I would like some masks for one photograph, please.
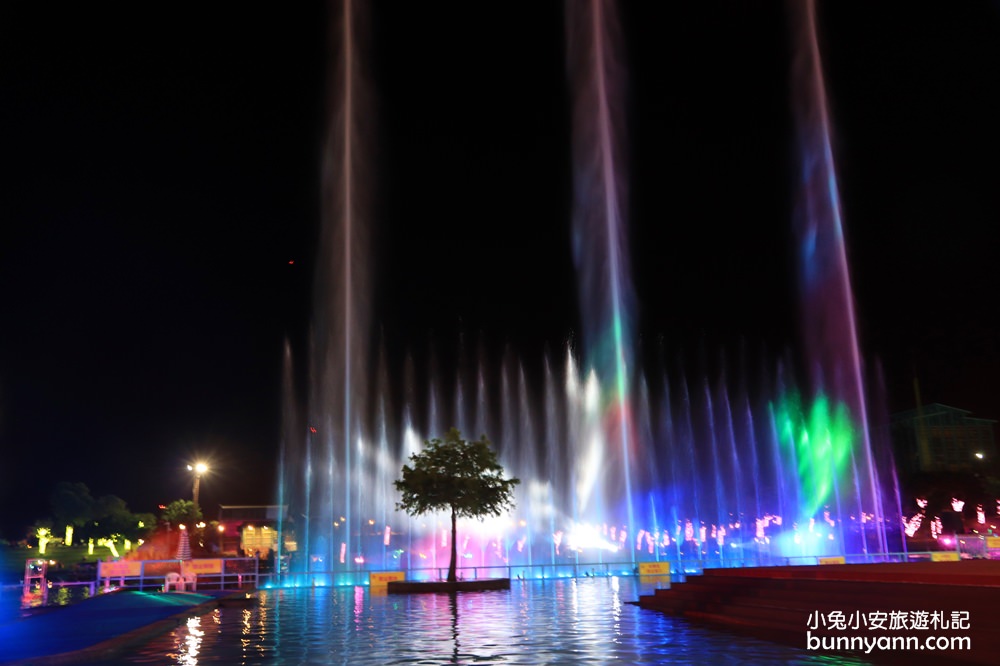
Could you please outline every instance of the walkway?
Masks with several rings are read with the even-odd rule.
[[[915,637],[919,645],[902,648],[900,643],[859,656],[880,663],[927,663],[1000,664],[1000,633],[995,630],[995,609],[1000,593],[1000,561],[974,560],[957,562],[800,566],[705,570],[704,575],[687,577],[687,581],[639,598],[638,606],[770,640],[808,648],[810,639],[816,645],[823,638],[853,637],[870,640]],[[971,649],[942,649],[926,643],[927,636],[967,639]],[[858,654],[856,646],[843,651]],[[935,612],[943,622],[933,623]]]

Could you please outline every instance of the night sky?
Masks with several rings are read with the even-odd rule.
[[[271,503],[280,428],[282,343],[286,336],[300,346],[307,332],[320,214],[320,167],[328,104],[329,15],[323,2],[277,7],[197,4],[43,7],[34,3],[4,3],[0,16],[0,536],[18,538],[24,525],[48,513],[47,498],[55,481],[84,481],[95,495],[116,494],[139,512],[190,494],[189,460],[210,456],[215,471],[202,482],[202,502],[211,517],[217,504]],[[372,319],[393,356],[453,348],[461,331],[499,353],[509,343],[530,365],[579,334],[580,318],[570,243],[571,134],[562,3],[371,2],[366,42],[370,134],[366,146],[371,214]],[[915,373],[925,402],[941,402],[1000,419],[998,327],[1000,184],[1000,3],[855,2],[820,2],[821,31],[847,240],[865,359],[884,368],[890,410],[912,408]],[[675,355],[745,352],[766,359],[796,347],[799,330],[791,221],[798,159],[792,124],[791,45],[783,2],[621,3],[625,51],[631,259],[641,345]]]

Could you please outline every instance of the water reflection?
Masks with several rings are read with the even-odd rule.
[[[612,577],[514,583],[510,591],[446,595],[373,595],[365,588],[314,588],[260,591],[260,604],[252,608],[223,608],[185,624],[118,659],[113,663],[192,664],[199,662],[257,664],[289,663],[412,664],[532,664],[547,663],[600,664],[616,661],[624,663],[726,664],[831,664],[831,659],[801,650],[707,630],[627,603],[638,598],[637,580]],[[835,660],[846,665],[866,662]]]
[[[0,622],[23,616],[25,611],[30,611],[46,607],[71,605],[92,597],[89,584],[66,584],[54,583],[50,581],[45,589],[37,585],[32,586],[27,595],[23,594],[23,587],[19,585],[0,585]]]
[[[452,636],[453,646],[452,663],[459,663],[459,654],[460,650],[459,633],[458,604],[458,593],[451,593],[449,596],[449,607],[451,611],[452,621]]]
[[[203,638],[205,634],[201,629],[201,617],[193,617],[188,619],[186,626],[186,631],[180,636],[181,640],[177,642],[177,663],[186,666],[195,666],[198,662],[198,657]]]

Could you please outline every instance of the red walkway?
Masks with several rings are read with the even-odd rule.
[[[926,645],[905,649],[876,649],[864,655],[850,650],[840,651],[879,663],[936,664],[1000,664],[1000,630],[996,630],[996,608],[1000,600],[1000,561],[972,560],[955,562],[938,562],[772,567],[705,570],[704,575],[688,577],[688,581],[640,598],[638,606],[771,640],[807,648],[810,637],[856,637],[871,639],[915,636],[919,642],[933,636],[968,638],[971,649],[930,650]],[[968,618],[962,627],[912,626],[916,618],[931,617],[936,612],[939,619]],[[894,613],[901,624],[894,628],[871,623],[872,618],[887,617]],[[832,618],[846,618],[848,627],[828,621]]]

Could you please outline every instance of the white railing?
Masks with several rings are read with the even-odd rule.
[[[114,589],[149,590],[166,590],[169,582],[171,591],[209,591],[232,590],[258,587],[261,576],[267,573],[267,563],[256,558],[213,558],[201,560],[131,560],[116,568],[119,563],[102,563],[98,570],[97,584],[104,590]]]

